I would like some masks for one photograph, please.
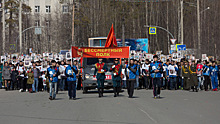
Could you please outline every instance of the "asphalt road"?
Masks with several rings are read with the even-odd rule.
[[[208,92],[202,91],[198,93],[185,91],[170,91],[164,90],[161,95],[162,99],[153,99],[152,94],[152,90],[135,90],[135,98],[129,99],[126,92],[121,93],[121,97],[114,98],[112,93],[105,93],[103,98],[98,98],[98,94],[94,93],[82,94],[82,91],[77,91],[77,101],[69,100],[67,96],[67,92],[60,92],[57,96],[57,100],[52,101],[48,100],[49,94],[45,92],[35,93],[36,94],[24,93],[20,93],[17,91],[8,91],[0,90],[0,124],[64,124],[210,124],[220,124],[220,92],[214,92],[210,91]]]

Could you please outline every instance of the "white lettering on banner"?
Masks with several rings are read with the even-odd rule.
[[[112,79],[112,75],[106,75],[106,80],[111,80]],[[98,80],[95,78],[93,78],[93,80]]]
[[[109,76],[106,76],[106,79],[109,79]]]

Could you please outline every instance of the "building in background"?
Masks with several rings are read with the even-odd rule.
[[[71,38],[72,36],[72,21],[73,13],[72,9],[74,4],[75,12],[79,11],[79,4],[78,0],[72,1],[74,0],[22,0],[22,31],[24,31],[22,34],[22,40],[23,54],[27,54],[29,48],[33,48],[33,53],[54,52],[58,52],[62,49],[69,49],[72,42]],[[5,43],[5,47],[9,48],[11,49],[6,49],[6,53],[12,53],[19,52],[19,43],[18,16],[18,10],[19,0],[5,0],[5,3],[7,6],[5,10],[5,37],[6,35]],[[0,20],[2,17],[2,3],[0,5]],[[2,22],[1,25],[1,29],[0,34],[2,31]],[[0,0],[0,4],[3,1]],[[38,30],[34,29],[38,27]],[[2,40],[2,35],[0,37]],[[0,46],[2,47],[2,42]]]
[[[59,49],[66,49],[67,46],[62,46],[65,44],[69,46],[70,43],[71,45],[71,31],[70,29],[72,24],[71,19],[72,21],[72,12],[73,0],[24,0],[24,3],[30,7],[32,11],[29,14],[29,18],[31,21],[29,26],[28,27],[32,26],[36,26],[40,28],[42,33],[36,35],[33,29],[32,31],[32,35],[31,39],[27,40],[26,46],[36,48],[33,52],[40,53],[48,51],[46,52],[57,52],[61,50]],[[79,7],[79,3],[75,1],[74,6],[75,4],[75,11],[77,11]],[[25,39],[29,39],[27,38],[25,37]]]

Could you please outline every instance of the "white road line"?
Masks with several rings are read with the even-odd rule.
[[[139,108],[137,108],[148,116],[148,118],[149,118],[155,123],[157,123],[157,121],[152,118],[147,112]]]

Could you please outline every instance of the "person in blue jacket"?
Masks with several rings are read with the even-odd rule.
[[[150,65],[150,70],[149,68],[151,75],[151,76],[153,80],[153,94],[155,99],[158,98],[160,98],[160,93],[161,83],[161,79],[163,71],[162,64],[161,62],[158,62],[158,56],[156,55],[153,56],[154,62],[153,61]]]
[[[219,87],[220,85],[220,72],[218,73],[218,77]],[[218,70],[220,71],[220,61],[219,59],[218,63],[217,67],[218,65]]]
[[[206,61],[206,64],[204,65],[202,70],[202,74],[205,80],[204,81],[204,87],[205,91],[208,91],[208,85],[211,86],[210,83],[210,71],[209,62]]]
[[[134,65],[135,64],[137,68],[136,75],[136,80],[135,89],[139,89],[139,83],[140,69],[140,65],[138,64],[138,60],[135,59],[134,61]]]
[[[71,60],[68,60],[67,65],[68,63],[68,65],[65,70],[65,74],[67,78],[68,88],[68,93],[70,101],[71,99],[76,100],[76,75],[78,72],[79,71],[75,68],[73,67],[75,66],[71,67]]]
[[[134,85],[136,81],[136,77],[137,67],[134,63],[134,59],[130,59],[130,63],[131,64],[127,65],[126,70],[127,68],[127,75],[126,75],[128,80],[127,83],[127,91],[130,99],[131,98],[133,97],[134,89]]]
[[[53,65],[48,68],[47,69],[47,76],[49,79],[50,94],[50,95],[49,99],[52,100],[54,100],[56,97],[57,84],[58,80],[58,76],[60,73],[59,74],[59,69],[60,68],[56,67],[56,61],[54,60],[51,61],[52,64]],[[53,89],[54,87],[54,91]]]
[[[76,74],[76,87],[75,88],[77,89],[78,82],[78,78],[77,77],[79,76],[78,71],[79,73],[77,65],[78,64],[77,60],[74,60],[73,63],[73,65],[72,65],[75,72],[78,72],[74,74]]]
[[[210,73],[212,85],[212,89],[213,91],[217,91],[218,89],[218,71],[219,73],[218,65],[217,67],[215,60],[214,62],[213,60],[212,65],[210,68]]]

